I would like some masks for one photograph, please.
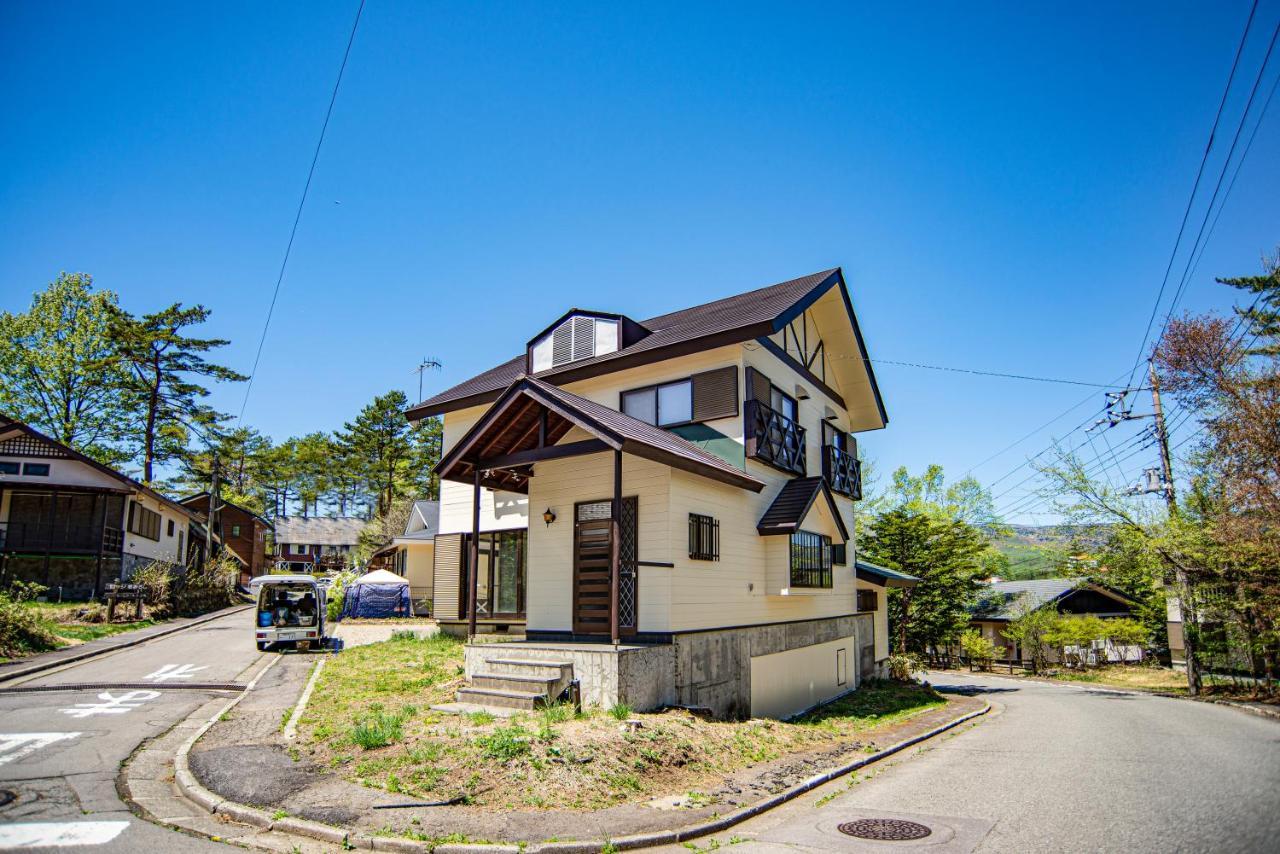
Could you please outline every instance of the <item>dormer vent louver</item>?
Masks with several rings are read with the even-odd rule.
[[[617,351],[619,344],[619,321],[611,317],[601,317],[583,313],[567,316],[552,329],[533,342],[530,348],[530,365],[534,373]]]

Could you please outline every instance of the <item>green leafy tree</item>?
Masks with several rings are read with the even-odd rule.
[[[963,521],[934,518],[922,512],[903,507],[880,514],[869,526],[869,535],[862,546],[863,553],[871,562],[920,577],[917,587],[890,591],[889,614],[898,636],[897,650],[935,654],[957,642],[969,619],[968,607],[978,593],[983,568],[979,558],[988,547],[981,532]]]
[[[136,409],[140,423],[139,438],[143,482],[154,482],[156,467],[174,459],[183,459],[191,432],[208,440],[214,436],[222,416],[201,401],[211,393],[200,379],[239,382],[248,378],[228,368],[207,361],[202,354],[230,343],[223,339],[199,339],[182,334],[184,329],[204,323],[210,315],[210,310],[200,305],[185,309],[180,302],[161,310],[138,318],[116,307],[112,313],[110,332],[115,352],[112,357],[129,369],[128,395]]]
[[[996,659],[1004,657],[1005,650],[1004,646],[997,646],[991,639],[986,637],[975,629],[968,629],[960,635],[960,645],[963,653],[972,663],[982,670],[988,670]]]
[[[192,452],[184,462],[183,488],[190,493],[208,489],[212,482],[213,462],[216,457],[219,467],[219,491],[223,498],[258,513],[264,513],[267,508],[267,497],[263,477],[265,460],[271,449],[271,441],[252,428],[239,427],[218,436],[213,448]]]
[[[297,494],[302,516],[307,517],[309,513],[318,515],[320,499],[329,491],[334,460],[339,454],[333,437],[321,432],[315,432],[297,439],[294,446]]]
[[[337,439],[375,497],[375,515],[384,517],[399,498],[408,496],[412,490],[411,466],[415,453],[410,437],[410,427],[404,415],[408,400],[403,392],[396,390],[378,396],[361,410],[354,421],[346,423]]]
[[[1165,568],[1159,557],[1148,545],[1144,537],[1127,527],[1119,527],[1112,530],[1099,555],[1098,566],[1086,575],[1090,581],[1110,588],[1129,597],[1138,603],[1133,616],[1143,627],[1149,638],[1167,638],[1166,629],[1167,612],[1164,582]]]
[[[126,418],[123,391],[127,377],[121,365],[110,359],[113,347],[109,332],[110,320],[117,305],[116,295],[110,291],[94,291],[91,277],[83,273],[63,273],[43,291],[36,293],[28,310],[20,314],[0,313],[0,407],[1,411],[104,463],[120,465],[129,455],[119,446],[125,435]]]
[[[258,476],[268,514],[274,518],[288,515],[289,501],[297,497],[297,484],[298,476],[296,460],[296,439],[290,439],[285,442],[270,447],[261,454]]]
[[[1002,635],[1008,640],[1014,643],[1021,652],[1021,660],[1030,660],[1033,673],[1039,673],[1046,669],[1050,645],[1046,640],[1046,635],[1058,620],[1058,614],[1050,608],[1038,607],[1024,603],[1015,607],[1015,616],[1002,630]]]

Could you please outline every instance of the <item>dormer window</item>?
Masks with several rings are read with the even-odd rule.
[[[567,314],[531,342],[528,353],[529,370],[534,374],[575,362],[616,352],[623,346],[625,319],[618,316],[575,310]]]

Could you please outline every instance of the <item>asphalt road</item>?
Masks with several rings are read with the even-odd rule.
[[[234,683],[259,656],[254,644],[250,611],[242,611],[151,642],[21,682],[0,684],[0,789],[16,793],[16,800],[0,809],[0,849],[7,850],[37,842],[66,851],[111,852],[228,851],[228,847],[149,824],[130,813],[116,792],[116,778],[122,763],[142,741],[165,731],[214,696],[233,697],[234,693],[150,685],[176,686],[194,683]],[[14,693],[5,689],[80,683],[137,684],[37,693]],[[49,845],[57,840],[78,841],[83,844]]]
[[[734,854],[764,852],[926,850],[932,852],[1280,852],[1280,723],[1222,706],[1097,689],[990,677],[932,673],[934,684],[976,693],[998,704],[995,715],[888,761],[871,775],[834,782],[814,793],[717,836],[721,843],[737,835]],[[906,819],[927,826],[932,833],[918,841],[864,842],[841,834],[838,825],[864,818]]]

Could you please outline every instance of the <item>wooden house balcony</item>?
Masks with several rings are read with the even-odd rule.
[[[805,441],[806,432],[804,428],[760,400],[755,399],[745,402],[746,453],[749,458],[753,458],[786,472],[803,477],[807,472]]]
[[[824,445],[822,449],[822,475],[832,491],[855,500],[862,500],[861,462],[855,456],[833,445]]]

